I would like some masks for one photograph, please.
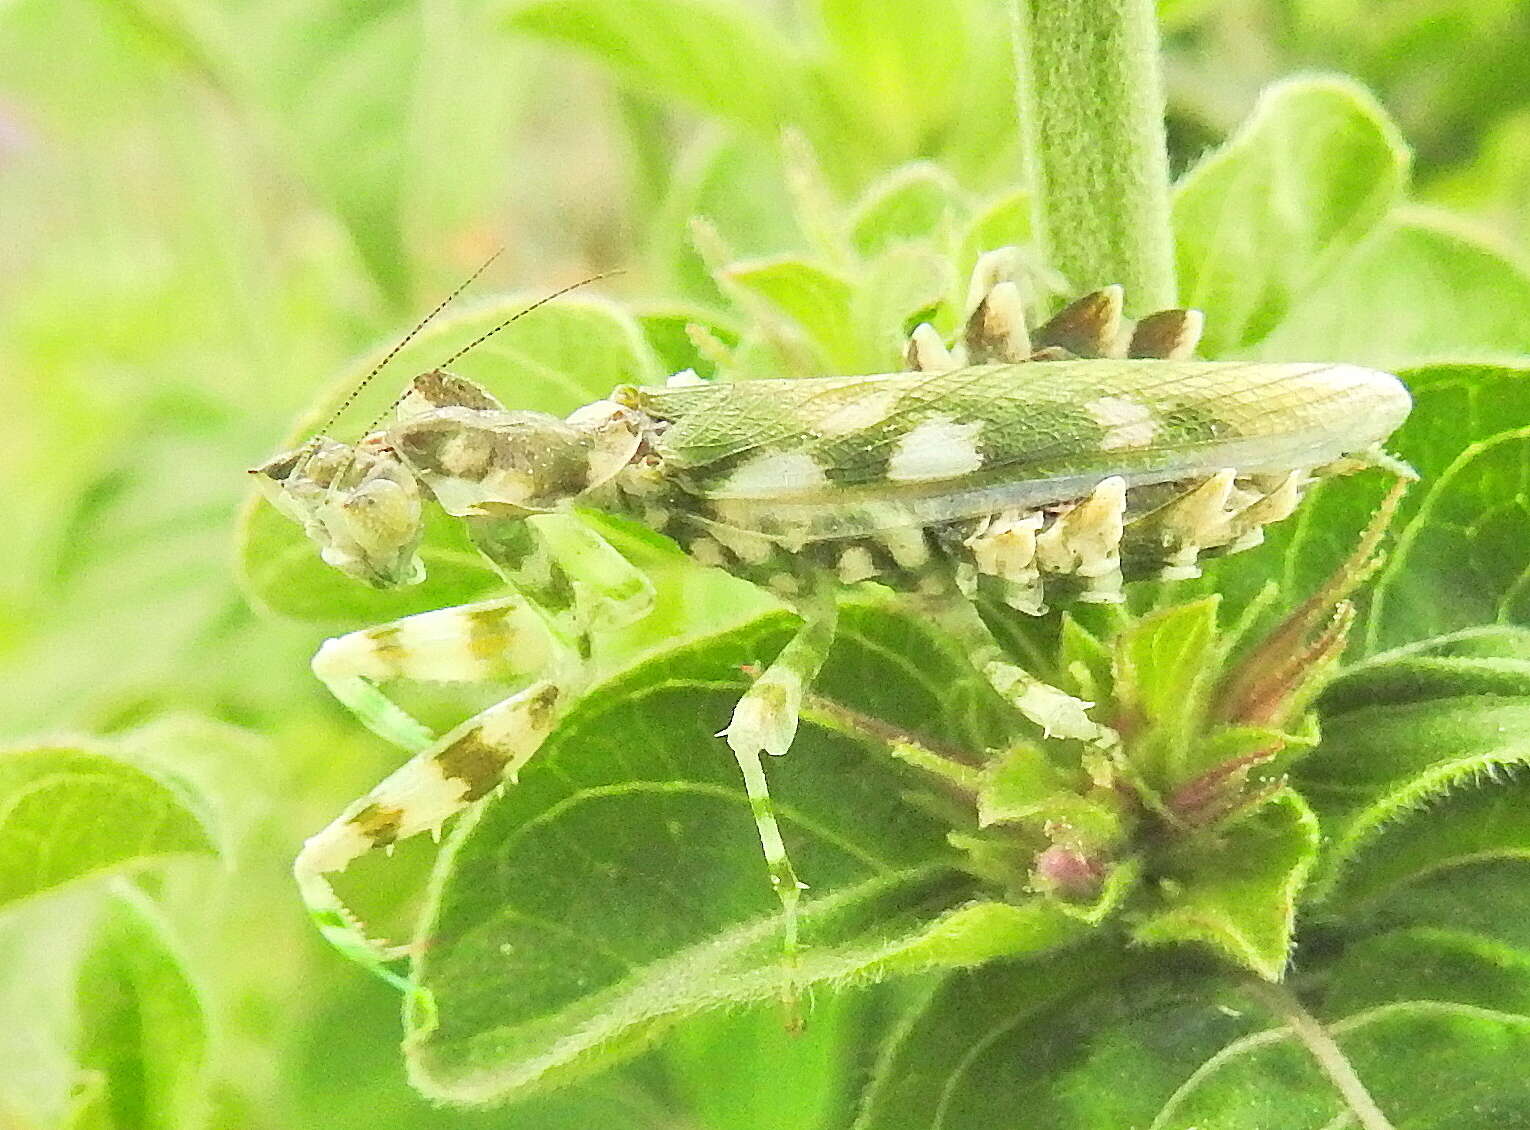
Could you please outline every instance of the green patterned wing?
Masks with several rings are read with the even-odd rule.
[[[1403,421],[1410,406],[1408,394],[1390,374],[1348,365],[1086,360],[981,366],[934,374],[756,381],[624,390],[634,404],[668,424],[657,445],[667,468],[690,492],[717,499],[828,501],[845,493],[883,497],[1120,475],[1135,483],[1167,480],[1232,467],[1250,473],[1313,466],[1378,445]]]

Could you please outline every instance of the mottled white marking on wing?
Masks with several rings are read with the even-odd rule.
[[[767,497],[816,491],[827,485],[827,479],[822,468],[810,454],[800,451],[791,451],[757,456],[740,465],[729,477],[719,495],[735,497]]]
[[[1157,433],[1157,426],[1151,409],[1139,400],[1120,396],[1103,396],[1087,403],[1084,408],[1106,431],[1099,444],[1103,450],[1144,447],[1152,443]]]
[[[887,480],[895,482],[924,482],[957,478],[980,469],[984,462],[977,448],[977,437],[984,425],[981,421],[959,422],[945,416],[933,416],[919,423],[899,440],[888,463]]]
[[[906,389],[902,381],[880,389],[874,387],[826,414],[815,423],[814,430],[823,437],[834,437],[873,428],[891,416]]]

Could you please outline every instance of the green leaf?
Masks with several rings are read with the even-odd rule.
[[[1283,1023],[1271,1027],[1265,1008],[1239,982],[1181,962],[1143,963],[1123,976],[1119,956],[1080,951],[1017,967],[994,966],[949,976],[909,1014],[880,1060],[854,1130],[939,1126],[943,1130],[990,1130],[996,1111],[1024,1110],[1026,1130],[1091,1130],[1108,1127],[1199,1130],[1318,1130],[1354,1124],[1329,1079]],[[1514,1118],[1528,1091],[1517,1059],[1526,1053],[1530,1029],[1523,1017],[1474,1003],[1495,984],[1518,984],[1517,961],[1487,947],[1456,946],[1449,967],[1430,966],[1430,949],[1414,941],[1412,953],[1398,942],[1340,962],[1331,987],[1330,1031],[1397,1130],[1465,1126],[1483,1130]],[[1396,956],[1402,965],[1377,980],[1377,994],[1402,999],[1356,1012],[1341,1006],[1364,1000],[1353,988],[1377,969],[1366,957]]]
[[[1329,1029],[1378,1106],[1400,1130],[1416,1127],[1449,1127],[1453,1130],[1498,1130],[1530,1105],[1530,1078],[1523,1070],[1524,1057],[1530,1054],[1530,1019],[1454,1003],[1415,1001],[1358,1012]],[[1286,1029],[1275,1029],[1230,1044],[1200,1070],[1167,1102],[1151,1125],[1157,1130],[1241,1130],[1260,1125],[1279,1125],[1284,1130],[1319,1130],[1338,1125],[1355,1125],[1344,1104],[1308,1052]]]
[[[1424,483],[1404,501],[1404,507],[1416,507],[1431,484],[1449,469],[1467,447],[1508,430],[1530,426],[1530,365],[1522,361],[1489,364],[1444,362],[1399,369],[1400,378],[1408,385],[1414,401],[1414,411],[1387,445],[1419,471]]]
[[[769,889],[754,827],[733,760],[716,738],[742,690],[739,666],[764,662],[785,641],[789,618],[777,614],[734,632],[657,656],[585,697],[513,787],[492,800],[449,846],[422,930],[415,975],[431,1007],[416,1008],[405,1048],[416,1084],[435,1097],[478,1102],[573,1078],[625,1057],[688,1015],[727,1005],[769,1000],[779,993],[782,979],[779,906]],[[945,839],[946,823],[904,798],[927,788],[925,777],[844,736],[805,723],[791,753],[768,767],[787,845],[806,891],[799,977],[804,988],[1043,951],[1074,937],[1080,926],[1040,902],[1017,906],[977,901]],[[957,738],[971,725],[961,684],[977,677],[913,622],[852,605],[818,690],[890,723]]]
[[[1282,29],[1282,39],[1293,34],[1303,45],[1300,51],[1316,51],[1322,58],[1341,59],[1346,69],[1388,92],[1410,132],[1435,167],[1469,161],[1478,148],[1461,149],[1463,137],[1485,130],[1491,123],[1523,106],[1530,65],[1523,52],[1523,11],[1514,0],[1479,0],[1463,7],[1452,0],[1423,0],[1408,10],[1370,9],[1360,0],[1299,0],[1286,10],[1292,21]]]
[[[1060,618],[1057,640],[1058,686],[1078,697],[1099,703],[1112,693],[1114,682],[1112,650],[1103,637],[1083,625],[1071,612],[1064,612]]]
[[[1087,902],[1064,898],[1058,900],[1058,906],[1077,920],[1093,925],[1100,924],[1127,906],[1142,884],[1143,866],[1140,857],[1131,856],[1108,865],[1107,873],[1097,895]]]
[[[1039,745],[1022,741],[992,757],[982,768],[982,784],[977,797],[978,824],[981,828],[1000,823],[1046,817],[1051,808],[1070,788],[1070,778],[1046,757]]]
[[[1530,353],[1530,329],[1518,312],[1530,301],[1530,274],[1506,253],[1451,216],[1419,209],[1400,210],[1322,279],[1302,291],[1278,326],[1253,351],[1257,357],[1281,360],[1331,360],[1353,362],[1388,369],[1437,361],[1495,361]],[[1208,329],[1214,322],[1208,310]]]
[[[1123,818],[1118,808],[1080,794],[1087,785],[1081,774],[1068,775],[1048,760],[1041,746],[1024,742],[1013,745],[991,758],[983,768],[977,802],[979,827],[1018,822],[1038,830],[1052,828],[1055,841],[1066,837],[1068,843],[1084,851],[1113,849],[1123,837]]]
[[[956,0],[887,0],[871,6],[856,0],[815,0],[816,11],[833,58],[823,69],[846,113],[854,113],[862,129],[875,136],[878,151],[894,158],[919,152],[928,132],[946,116],[961,85],[962,69],[958,63],[967,53],[964,5]]]
[[[707,0],[534,0],[513,4],[507,11],[507,27],[592,54],[642,92],[666,94],[747,128],[773,134],[787,116],[786,111],[799,96],[798,63],[789,45],[765,22],[743,7]]]
[[[647,242],[658,279],[669,279],[671,288],[696,300],[720,306],[726,301],[696,245],[693,221],[704,221],[722,246],[714,249],[722,260],[782,253],[801,244],[792,198],[788,193],[777,147],[760,144],[756,138],[735,135],[719,127],[701,129],[682,151],[669,179],[667,191],[652,221]]]
[[[1530,784],[1520,780],[1501,782],[1490,780],[1472,783],[1430,805],[1426,811],[1383,826],[1343,874],[1325,908],[1332,912],[1349,912],[1422,878],[1490,859],[1530,859]]]
[[[64,1130],[111,1130],[111,1114],[107,1107],[108,1096],[105,1089],[105,1080],[96,1073],[85,1073],[76,1080],[70,1094],[68,1110],[61,1124]]]
[[[858,1047],[866,1032],[866,995],[853,992],[815,994],[805,1029],[797,1032],[786,1025],[778,1002],[694,1016],[670,1034],[662,1047],[677,1090],[685,1097],[687,1106],[708,1130],[827,1130],[842,1124]]]
[[[1174,206],[1182,303],[1203,310],[1207,317],[1202,349],[1217,358],[1261,340],[1285,318],[1289,309],[1313,288],[1401,197],[1407,180],[1408,151],[1386,114],[1363,88],[1339,78],[1300,78],[1278,83],[1266,90],[1249,119],[1229,141],[1186,174],[1178,186]],[[1358,295],[1348,292],[1346,310]]]
[[[1120,952],[1093,946],[1023,964],[1002,963],[949,975],[911,1011],[882,1053],[853,1130],[906,1130],[911,1127],[939,1127],[943,1130],[993,1130],[996,1111],[1024,1113],[1025,1130],[1088,1130],[1148,1126],[1155,1111],[1195,1069],[1229,1041],[1251,1030],[1257,1014],[1217,976],[1200,969],[1145,967],[1130,975]]]
[[[792,319],[823,352],[828,363],[838,371],[850,371],[855,359],[856,347],[851,305],[854,289],[849,281],[828,269],[796,258],[782,257],[731,265],[723,272],[726,281],[765,301],[775,311]]]
[[[1530,1017],[1530,952],[1462,930],[1415,926],[1356,940],[1345,949],[1326,977],[1321,1014],[1340,1017],[1379,1006],[1421,999],[1453,1002]]]
[[[135,894],[115,898],[79,973],[80,1033],[77,1056],[80,1067],[104,1080],[103,1092],[95,1100],[93,1126],[122,1130],[179,1130],[200,1124],[207,1057],[207,1038],[202,1006],[163,923],[147,900]]]
[[[283,1079],[296,1095],[295,1109],[321,1118],[325,1130],[377,1130],[379,1111],[386,1111],[389,1130],[581,1130],[598,1126],[628,1130],[673,1130],[680,1113],[669,1107],[662,1063],[644,1059],[579,1083],[517,1103],[512,1114],[499,1110],[448,1109],[431,1102],[409,1086],[400,1068],[398,1042],[400,1022],[398,994],[378,979],[350,977],[319,982],[320,994]]]
[[[969,277],[979,257],[986,252],[1006,247],[1026,247],[1032,238],[1030,194],[1023,190],[1016,190],[996,197],[979,206],[975,216],[962,237],[955,267],[958,277],[965,279]],[[1028,288],[1028,298],[1034,298],[1035,286]]]
[[[1355,666],[1344,672],[1325,688],[1320,702],[1325,713],[1335,715],[1366,706],[1380,706],[1470,695],[1530,697],[1530,659],[1495,656],[1459,656],[1413,653]]]
[[[403,4],[381,3],[357,8],[342,0],[315,0],[311,3],[265,5],[258,11],[158,3],[122,6],[180,15],[233,62],[238,81],[222,92],[242,129],[218,137],[260,150],[289,177],[295,173],[318,202],[337,216],[380,289],[398,306],[409,300],[424,259],[459,272],[462,241],[440,236],[477,230],[486,210],[503,197],[514,111],[541,76],[532,67],[505,68],[501,47],[468,12],[434,21],[423,33],[418,13]],[[264,331],[279,337],[306,315],[266,306],[280,321]],[[231,257],[256,261],[232,233],[218,232]],[[315,264],[319,248],[310,243],[296,258]],[[207,73],[201,66],[191,68],[183,80],[197,84]],[[197,200],[191,208],[218,214],[211,202]],[[456,243],[457,256],[442,256],[438,247]],[[208,162],[208,153],[191,153],[186,159]],[[220,284],[231,293],[242,288],[229,281]],[[304,266],[288,263],[287,276]]]
[[[1434,510],[1461,516],[1465,505],[1456,492],[1474,493],[1483,510],[1494,510],[1514,496],[1509,484],[1480,479],[1479,474],[1514,458],[1515,443],[1492,444],[1493,437],[1530,426],[1530,370],[1521,365],[1441,364],[1402,372],[1414,396],[1415,410],[1391,443],[1394,450],[1418,470],[1423,481],[1406,496],[1394,527],[1394,555],[1376,582],[1377,595],[1367,622],[1367,646],[1372,650],[1495,618],[1515,579],[1489,563],[1489,573],[1499,573],[1497,582],[1480,573],[1465,584],[1466,569],[1476,567],[1475,537],[1466,539],[1474,548],[1467,562],[1439,556],[1441,545],[1460,544],[1461,530],[1434,528]],[[1376,481],[1368,492],[1352,479],[1337,490],[1325,489],[1320,502],[1324,512],[1303,523],[1312,556],[1336,560],[1340,542],[1374,504]],[[1484,497],[1494,489],[1509,491],[1509,497]],[[1489,462],[1472,466],[1479,453]],[[1474,513],[1464,518],[1469,526],[1478,520]]]
[[[75,744],[0,751],[0,906],[53,889],[80,877],[179,855],[215,852],[212,834],[190,799],[166,782],[100,749]]]
[[[1530,464],[1530,427],[1523,427],[1467,447],[1443,473],[1428,483],[1420,504],[1397,537],[1396,549],[1376,582],[1370,636],[1372,645],[1443,633],[1465,625],[1522,619],[1530,612],[1530,578],[1522,548],[1530,534],[1530,503],[1519,486]]]
[[[850,220],[850,236],[853,247],[864,256],[874,256],[899,243],[938,237],[944,245],[950,227],[965,219],[968,206],[953,178],[937,164],[918,162],[899,167],[871,186],[856,205]]]
[[[1511,856],[1464,861],[1445,870],[1422,874],[1407,884],[1382,893],[1375,901],[1351,911],[1351,921],[1370,932],[1415,927],[1425,927],[1469,932],[1479,937],[1499,941],[1522,952],[1530,952],[1530,861]]]
[[[1092,1130],[1109,1126],[1158,1130],[1249,1130],[1253,1127],[1310,1130],[1355,1125],[1329,1079],[1283,1023],[1272,1028],[1265,1009],[1239,982],[1178,962],[1142,963],[1123,976],[1119,956],[1085,951],[1014,967],[997,966],[951,975],[911,1010],[878,1063],[854,1130],[937,1126],[944,1130],[990,1130],[996,1111],[1023,1111],[1026,1130]],[[1426,938],[1356,953],[1356,961],[1341,960],[1330,988],[1332,1032],[1363,1081],[1399,1130],[1452,1126],[1491,1127],[1523,1108],[1527,1089],[1516,1059],[1526,1053],[1530,1030],[1523,1017],[1474,1003],[1495,984],[1519,985],[1518,959],[1466,941],[1451,951],[1433,947],[1452,964],[1432,967]],[[1379,979],[1372,999],[1402,998],[1357,1012],[1342,1006],[1365,1001],[1353,988],[1377,971],[1373,958],[1398,957],[1400,965]]]
[[[419,552],[428,574],[421,584],[397,590],[373,590],[321,562],[316,547],[295,523],[275,511],[263,498],[249,497],[240,513],[241,580],[250,599],[264,610],[290,618],[333,626],[336,630],[382,624],[398,617],[482,599],[503,588],[503,581],[471,543],[464,524],[432,507],[426,511],[426,533]]]
[[[1485,696],[1463,696],[1401,704],[1362,707],[1325,719],[1323,744],[1296,768],[1295,783],[1320,814],[1327,841],[1313,891],[1318,898],[1329,894],[1351,868],[1364,865],[1369,854],[1392,839],[1381,834],[1406,819],[1428,823],[1431,813],[1425,809],[1448,793],[1505,770],[1512,770],[1530,760],[1530,699]],[[1404,868],[1427,869],[1430,839],[1421,831],[1408,853],[1406,839],[1399,844],[1396,863]],[[1450,860],[1460,844],[1460,831],[1441,840],[1439,862]],[[1368,883],[1364,875],[1356,876],[1362,886],[1382,885],[1390,880],[1384,873]],[[1498,827],[1499,835],[1512,834],[1513,822]]]
[[[421,555],[428,572],[423,584],[390,591],[370,590],[324,564],[297,524],[279,515],[262,499],[251,497],[240,517],[240,575],[249,596],[263,608],[291,617],[341,627],[379,624],[400,616],[480,598],[501,587],[503,582],[469,542],[463,524],[429,507]],[[621,383],[651,383],[660,377],[657,362],[636,322],[620,308],[598,300],[573,297],[534,311],[453,364],[453,370],[486,386],[509,407],[562,414],[602,396]],[[494,299],[458,314],[436,320],[399,351],[386,372],[360,395],[333,431],[342,434],[386,413],[406,377],[428,370],[496,324],[524,309],[534,298],[515,296]],[[391,343],[348,368],[307,412],[289,441],[294,446],[319,428],[391,347]]]
[[[1208,679],[1216,674],[1218,655],[1216,632],[1219,597],[1213,596],[1154,612],[1133,623],[1116,641],[1114,682],[1115,712],[1133,736],[1133,765],[1148,782],[1167,791],[1182,783],[1191,743],[1199,729]]]
[[[1390,654],[1399,657],[1416,653],[1442,658],[1483,659],[1530,657],[1530,628],[1511,625],[1490,625],[1474,627],[1431,639]],[[1381,656],[1374,661],[1381,662]]]
[[[847,372],[897,372],[907,367],[903,355],[910,332],[921,322],[933,320],[939,323],[950,310],[949,298],[957,286],[948,258],[929,243],[906,243],[886,250],[866,270],[856,286],[851,301],[851,318],[856,340]]]
[[[1490,126],[1481,139],[1478,160],[1455,167],[1427,186],[1427,195],[1431,202],[1447,206],[1460,213],[1486,214],[1494,223],[1494,227],[1515,237],[1517,245],[1524,246],[1526,235],[1530,235],[1530,217],[1524,206],[1530,186],[1530,110],[1522,107]]]
[[[1176,31],[1196,24],[1215,8],[1215,0],[1157,0],[1156,7],[1159,21],[1166,30]]]
[[[1163,907],[1145,915],[1132,934],[1137,941],[1151,944],[1196,943],[1206,945],[1268,980],[1281,978],[1292,946],[1296,901],[1317,858],[1321,835],[1317,818],[1299,794],[1286,789],[1243,820],[1218,833],[1221,842],[1213,846],[1203,834],[1160,860],[1157,870]]]
[[[690,368],[704,379],[712,379],[717,373],[717,361],[699,351],[691,335],[693,330],[699,330],[726,347],[737,343],[737,330],[711,313],[694,308],[654,310],[640,314],[638,320],[648,344],[657,357],[662,371],[671,375]]]
[[[342,17],[340,5],[317,4],[293,9],[281,32],[293,50],[264,77],[286,132],[280,137],[304,178],[335,212],[373,275],[392,299],[400,299],[408,292],[408,255],[404,248],[403,214],[407,177],[411,83],[400,79],[423,68],[424,47],[406,11],[385,4]],[[345,160],[325,160],[324,154],[345,152]],[[360,148],[352,143],[356,137],[367,136],[370,143]]]

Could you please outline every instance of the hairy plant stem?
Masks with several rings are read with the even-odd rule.
[[[1020,126],[1036,241],[1049,262],[1077,292],[1120,282],[1130,310],[1140,313],[1173,305],[1177,301],[1170,213],[1169,182],[1163,123],[1164,98],[1160,70],[1154,0],[1013,0]]]
[[[1302,1043],[1341,1096],[1362,1130],[1395,1130],[1394,1126],[1378,1106],[1356,1073],[1347,1056],[1317,1018],[1310,1014],[1291,991],[1283,986],[1259,979],[1250,979],[1247,983],[1251,993],[1273,1012],[1288,1023],[1293,1033]]]

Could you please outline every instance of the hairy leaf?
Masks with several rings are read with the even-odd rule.
[[[1031,196],[1025,190],[1014,190],[979,204],[973,219],[962,237],[955,267],[958,277],[968,278],[980,256],[989,251],[1006,247],[1024,248],[1032,237]],[[1019,274],[1023,292],[1033,304],[1038,295],[1038,279],[1028,278],[1023,269]],[[1033,266],[1022,261],[1022,268]]]
[[[1277,327],[1253,350],[1256,356],[1273,360],[1339,360],[1390,368],[1440,361],[1501,361],[1530,353],[1530,330],[1518,313],[1530,299],[1530,274],[1501,250],[1452,217],[1436,212],[1411,209],[1397,212],[1318,283],[1304,290]]]
[[[878,137],[877,149],[890,155],[917,154],[931,131],[945,118],[961,89],[963,69],[958,63],[967,53],[966,32],[967,6],[955,0],[886,0],[873,6],[855,0],[814,0],[813,5],[835,60],[824,70],[847,114],[854,113],[861,129]],[[930,66],[933,60],[941,60],[943,65]]]
[[[1205,945],[1269,980],[1280,979],[1292,948],[1296,903],[1316,860],[1321,836],[1317,819],[1301,796],[1287,789],[1251,815],[1227,828],[1190,840],[1159,864],[1159,892],[1164,907],[1144,916],[1132,932],[1137,941],[1154,944],[1191,942]]]
[[[198,1125],[205,1100],[203,1075],[207,1060],[207,1039],[202,1004],[154,907],[139,895],[123,894],[114,899],[93,946],[84,959],[79,974],[80,1034],[77,1055],[81,1069],[99,1077],[101,1090],[95,1100],[95,1125],[113,1130],[177,1130]]]
[[[700,130],[683,149],[669,177],[668,188],[653,219],[649,247],[663,278],[671,279],[673,288],[698,300],[721,305],[725,300],[710,272],[715,257],[727,262],[740,257],[783,253],[801,242],[777,149],[717,126]],[[697,247],[696,222],[702,223],[715,246]]]
[[[376,1130],[379,1110],[387,1112],[389,1130],[505,1130],[507,1123],[515,1130],[581,1130],[588,1127],[619,1127],[623,1130],[671,1130],[680,1114],[668,1104],[663,1067],[653,1056],[517,1104],[511,1114],[498,1110],[450,1109],[430,1101],[409,1086],[398,1063],[399,1010],[397,993],[375,978],[349,978],[325,984],[329,990],[318,1000],[313,1023],[302,1034],[288,1078],[302,1110],[322,1111],[326,1130]]]
[[[1448,1126],[1455,1130],[1495,1130],[1530,1103],[1530,1083],[1520,1065],[1530,1049],[1530,1019],[1462,1004],[1412,1000],[1355,1014],[1332,1026],[1333,1035],[1381,1109],[1399,1129]],[[1204,1065],[1161,1110],[1152,1124],[1156,1130],[1236,1130],[1273,1121],[1290,1130],[1325,1130],[1347,1110],[1308,1052],[1284,1029],[1274,1029],[1233,1043]]]
[[[766,660],[784,639],[782,617],[769,617],[743,630],[657,656],[585,698],[513,787],[494,799],[448,848],[415,971],[430,1007],[416,1007],[406,1048],[416,1083],[435,1096],[478,1102],[571,1078],[624,1057],[685,1016],[723,1005],[772,999],[782,988],[780,921],[734,761],[716,738],[742,688],[737,668]],[[918,801],[926,782],[870,744],[805,724],[791,753],[767,767],[787,843],[806,891],[799,979],[807,987],[1048,949],[1075,935],[1076,923],[1042,904],[977,903],[945,840],[945,824]],[[912,623],[867,609],[851,609],[820,691],[883,719],[956,741],[973,725],[959,684],[976,677]],[[918,665],[905,657],[927,647]]]
[[[1377,583],[1370,642],[1375,646],[1444,632],[1465,625],[1522,619],[1530,609],[1530,572],[1522,549],[1530,535],[1530,504],[1518,486],[1530,465],[1530,426],[1494,436],[1464,449],[1450,467],[1428,484],[1417,510],[1398,535],[1396,550]]]
[[[851,311],[857,342],[853,372],[896,372],[905,370],[904,350],[910,333],[920,322],[933,320],[938,325],[953,317],[951,297],[957,289],[957,279],[946,256],[936,250],[930,242],[908,243],[888,248],[869,265],[852,298]]]
[[[1360,938],[1346,948],[1327,975],[1321,1005],[1322,1014],[1341,1017],[1370,1008],[1420,999],[1453,1002],[1530,1017],[1530,951],[1459,929],[1432,927],[1412,927]]]
[[[1360,707],[1325,720],[1323,745],[1298,766],[1294,781],[1319,812],[1327,841],[1314,891],[1319,897],[1330,893],[1351,868],[1365,867],[1367,854],[1388,844],[1387,826],[1415,820],[1427,823],[1432,813],[1426,808],[1447,794],[1504,771],[1513,771],[1530,759],[1530,698],[1466,695],[1410,703]],[[1388,852],[1383,867],[1422,871],[1434,864],[1445,865],[1459,854],[1461,829],[1436,844],[1421,830],[1408,853],[1402,840],[1395,856]],[[1514,821],[1479,829],[1488,839],[1514,835]],[[1384,884],[1400,877],[1395,870],[1369,881],[1362,873],[1355,878],[1364,887]],[[1431,844],[1440,850],[1431,863]]]
[[[504,155],[513,107],[536,76],[527,68],[506,69],[491,40],[468,19],[437,19],[423,35],[418,14],[405,5],[385,2],[354,9],[341,0],[320,0],[306,4],[277,4],[246,14],[233,9],[196,8],[192,26],[205,27],[216,17],[229,22],[215,31],[216,44],[242,66],[240,89],[227,92],[234,105],[265,130],[248,139],[279,154],[324,206],[338,217],[374,280],[399,305],[411,299],[419,256],[410,253],[416,232],[458,230],[477,221],[482,209],[502,194]],[[156,12],[175,12],[177,5],[155,5]]]
[[[1203,349],[1209,357],[1223,356],[1261,340],[1282,321],[1294,303],[1314,286],[1398,202],[1407,180],[1408,151],[1385,113],[1362,87],[1341,79],[1300,78],[1279,83],[1265,91],[1253,113],[1232,139],[1189,172],[1178,185],[1174,207],[1182,303],[1205,311],[1207,318]]]
[[[0,906],[92,874],[172,856],[214,852],[214,841],[201,813],[181,790],[95,746],[44,746],[0,752]]]
[[[246,591],[261,608],[286,616],[333,626],[337,629],[377,625],[398,617],[485,598],[504,585],[501,578],[471,544],[463,523],[432,508],[426,512],[425,536],[419,551],[428,573],[422,584],[396,590],[372,590],[321,562],[316,547],[295,523],[278,513],[261,498],[248,498],[240,516],[241,564]]]
[[[869,1085],[855,1130],[903,1130],[907,1127],[939,1127],[943,1130],[991,1130],[997,1111],[1023,1111],[1027,1130],[1092,1130],[1097,1127],[1146,1127],[1154,1112],[1196,1068],[1230,1040],[1249,1032],[1258,1019],[1220,976],[1151,966],[1133,973],[1119,952],[1087,948],[1023,964],[994,964],[975,971],[952,973],[914,1007],[888,1043]]]
[[[1006,969],[1002,964],[950,975],[913,1009],[884,1051],[855,1130],[900,1130],[907,1126],[938,1126],[945,1130],[988,1130],[997,1110],[1024,1110],[1027,1130],[1093,1130],[1097,1127],[1240,1130],[1264,1126],[1318,1130],[1348,1125],[1345,1103],[1306,1047],[1249,992],[1229,977],[1182,963],[1143,963],[1124,971],[1117,958],[1084,950]],[[1527,1092],[1517,1061],[1530,1041],[1530,1024],[1516,1009],[1530,983],[1523,957],[1473,937],[1441,931],[1408,931],[1367,941],[1341,957],[1328,976],[1321,1015],[1364,1084],[1399,1130],[1449,1126],[1492,1127],[1522,1108]],[[1495,991],[1502,994],[1498,1006],[1480,1003]]]
[[[946,171],[936,164],[918,162],[897,168],[869,188],[858,203],[851,218],[850,238],[857,251],[864,255],[875,255],[898,243],[931,238],[942,239],[954,224],[964,219],[968,208],[960,188]]]
[[[851,312],[853,288],[849,282],[829,269],[796,258],[784,257],[732,265],[726,269],[725,278],[751,296],[764,300],[768,305],[765,317],[784,315],[793,320],[822,352],[830,371],[850,372],[856,357],[855,335]]]
[[[1416,927],[1468,932],[1479,937],[1499,941],[1522,952],[1530,952],[1530,861],[1513,856],[1462,861],[1446,870],[1425,873],[1410,882],[1386,892],[1372,902],[1350,910],[1352,923],[1370,932]]]
[[[691,308],[664,308],[643,312],[638,319],[647,342],[656,355],[663,372],[673,374],[690,368],[705,380],[717,375],[716,358],[699,351],[692,334],[699,331],[726,348],[737,343],[737,330],[713,313]]]
[[[1153,613],[1132,624],[1116,642],[1114,699],[1121,724],[1134,735],[1134,764],[1152,784],[1166,791],[1181,783],[1189,745],[1201,726],[1206,680],[1216,674],[1218,597],[1213,596]]]
[[[855,1054],[868,1035],[868,995],[853,990],[842,993],[814,992],[810,1023],[800,1032],[786,1024],[778,1002],[709,1013],[689,1019],[666,1039],[663,1052],[676,1086],[708,1130],[829,1130],[842,1125],[857,1064]]]
[[[1381,828],[1357,863],[1342,876],[1328,907],[1333,911],[1352,909],[1422,877],[1490,859],[1530,859],[1530,785],[1520,779],[1506,782],[1490,780],[1465,787],[1431,805],[1427,811]]]
[[[661,92],[750,129],[773,132],[798,93],[794,78],[799,67],[787,43],[767,24],[746,9],[714,0],[532,0],[513,4],[507,10],[508,27],[590,53],[623,76],[641,91]]]
[[[1318,705],[1325,715],[1336,716],[1357,708],[1475,695],[1530,697],[1530,629],[1508,625],[1473,628],[1412,644],[1362,661],[1341,672],[1324,690]]]

